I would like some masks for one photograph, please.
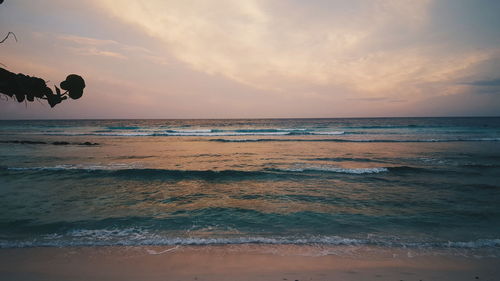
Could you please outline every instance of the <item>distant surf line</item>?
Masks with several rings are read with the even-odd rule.
[[[220,139],[210,139],[210,141],[219,142],[327,142],[366,143],[405,143],[434,142],[485,142],[489,141],[491,142],[500,141],[500,138],[472,138],[468,139],[464,138],[448,139],[389,139],[340,139],[336,138],[324,139],[283,139],[279,138],[267,139]]]

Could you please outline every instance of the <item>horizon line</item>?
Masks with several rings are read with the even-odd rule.
[[[54,121],[65,120],[70,121],[87,120],[91,121],[92,120],[275,120],[304,119],[370,119],[393,119],[401,118],[399,119],[412,118],[500,118],[500,115],[496,116],[460,116],[455,116],[393,116],[391,117],[387,116],[365,117],[260,117],[238,118],[60,118],[52,119],[48,118],[30,119],[0,119],[0,121]]]

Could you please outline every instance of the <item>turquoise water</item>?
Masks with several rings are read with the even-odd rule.
[[[376,119],[284,119],[262,120],[74,120],[46,121],[0,121],[0,247],[108,245],[192,245],[253,243],[268,244],[331,245],[374,245],[384,247],[488,249],[498,255],[500,244],[500,118],[380,118]]]

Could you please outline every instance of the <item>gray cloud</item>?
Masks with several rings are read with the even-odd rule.
[[[486,80],[479,80],[465,83],[465,84],[473,86],[480,86],[495,87],[500,86],[500,78],[494,78],[496,79]]]
[[[463,83],[464,84],[470,86],[469,91],[470,93],[474,94],[485,95],[489,95],[493,94],[495,95],[500,94],[500,78],[494,78],[496,79],[481,80],[477,80],[469,82]]]

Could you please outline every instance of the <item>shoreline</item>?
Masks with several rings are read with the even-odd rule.
[[[36,281],[47,280],[124,280],[244,280],[350,280],[354,281],[375,280],[451,280],[496,280],[500,279],[499,258],[482,257],[484,258],[464,257],[457,255],[409,255],[407,249],[400,248],[383,251],[376,247],[355,248],[343,246],[330,247],[330,252],[311,254],[312,246],[266,245],[220,245],[216,246],[111,246],[89,247],[65,247],[5,248],[0,250],[0,279]]]

